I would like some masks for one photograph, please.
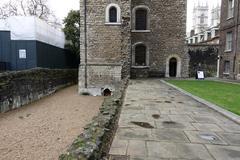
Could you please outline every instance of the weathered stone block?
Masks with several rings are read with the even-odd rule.
[[[37,68],[39,69],[33,69],[24,71],[12,72],[1,73],[0,76],[0,112],[6,112],[15,109],[44,97],[53,93],[60,88],[72,84],[77,83],[77,70],[59,70],[43,69]]]

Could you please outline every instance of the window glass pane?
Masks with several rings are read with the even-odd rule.
[[[146,66],[146,47],[143,45],[138,45],[137,47],[136,45],[135,52],[135,65],[138,66]]]
[[[136,28],[134,29],[139,30],[146,30],[147,28],[147,11],[144,9],[138,9],[136,12],[136,23],[135,21]]]
[[[202,14],[200,19],[200,23],[203,24],[204,24],[204,18],[205,18],[204,14]]]
[[[209,38],[207,39],[211,39],[211,32],[209,32],[207,37]]]
[[[232,37],[232,32],[228,32],[226,36],[226,49],[227,51],[231,51],[232,49],[232,41],[233,35]]]
[[[240,60],[238,63],[238,72],[240,75]]]
[[[199,38],[195,37],[195,43],[198,43],[198,39]]]
[[[113,22],[111,23],[117,22],[117,9],[115,7],[111,7],[109,11],[109,22]]]
[[[228,18],[229,18],[233,17],[234,13],[234,0],[229,0],[228,3]]]
[[[225,61],[224,64],[224,71],[225,73],[229,73],[230,71],[230,61]]]

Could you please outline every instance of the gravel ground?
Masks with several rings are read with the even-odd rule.
[[[73,86],[62,90],[53,95],[19,109],[14,111],[3,114],[0,114],[0,160],[57,160],[60,154],[66,152],[66,150],[77,136],[83,131],[83,127],[90,122],[93,116],[97,115],[99,107],[100,107],[103,101],[103,97],[93,97],[79,96],[77,93],[77,86]]]

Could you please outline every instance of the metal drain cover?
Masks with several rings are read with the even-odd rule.
[[[205,134],[200,134],[200,137],[205,140],[212,141],[217,140],[217,137],[213,136],[215,135]]]

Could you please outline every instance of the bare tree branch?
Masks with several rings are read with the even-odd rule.
[[[25,17],[27,15],[25,10],[24,3],[23,5],[24,0],[21,0],[20,5],[21,3],[21,8],[24,14]]]
[[[48,6],[48,0],[25,0],[13,1],[16,3],[14,3],[10,0],[6,3],[1,6],[0,7],[0,19],[6,19],[7,17],[20,15],[21,16],[35,16],[53,25],[54,24],[59,26],[60,23],[59,22],[53,12],[51,12]]]

